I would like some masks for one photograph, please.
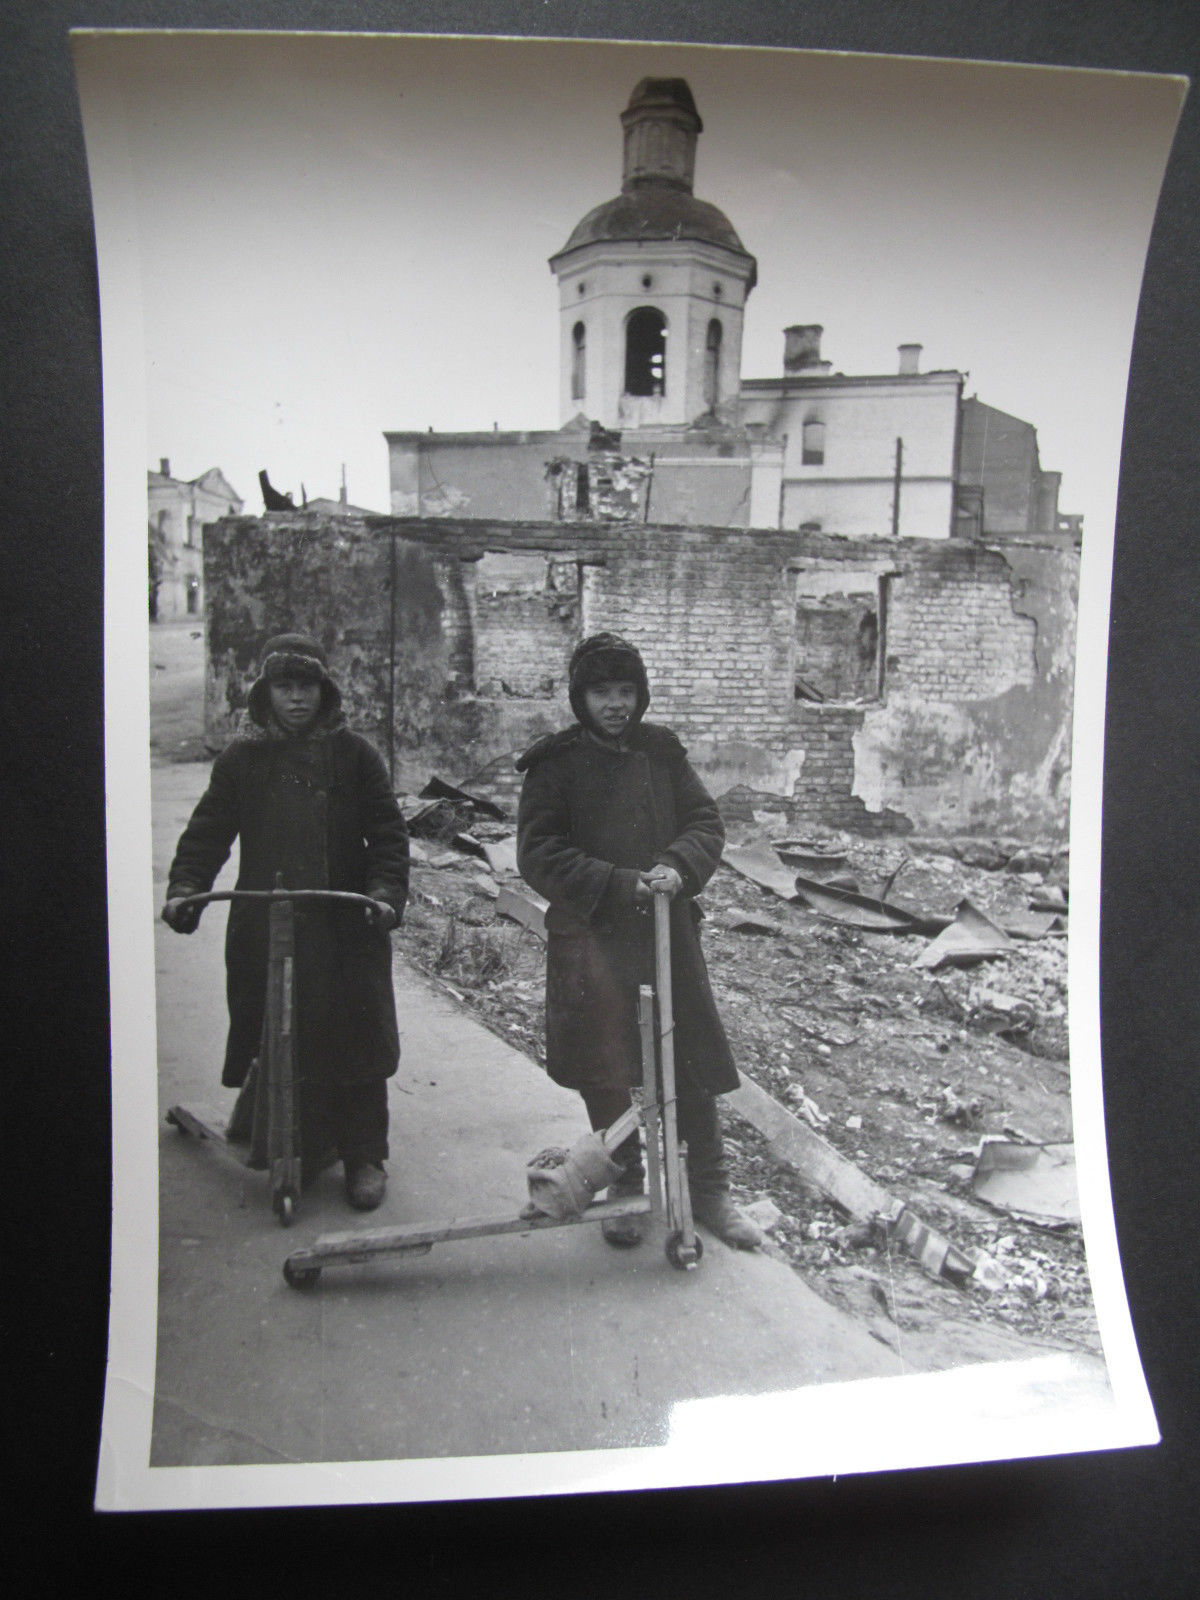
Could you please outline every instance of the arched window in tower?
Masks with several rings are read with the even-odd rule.
[[[662,396],[665,392],[666,320],[662,313],[653,307],[641,307],[630,313],[626,326],[625,393],[632,396]]]
[[[713,318],[708,325],[706,340],[704,372],[704,402],[708,410],[715,410],[720,397],[719,385],[720,358],[723,333],[722,325],[719,319]]]
[[[571,397],[574,402],[584,400],[586,395],[586,329],[583,321],[578,321],[573,328],[572,339]]]

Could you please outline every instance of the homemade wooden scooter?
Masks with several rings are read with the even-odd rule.
[[[180,903],[199,908],[217,901],[268,901],[268,947],[267,984],[263,1031],[257,1070],[266,1074],[267,1124],[267,1158],[273,1209],[284,1227],[292,1223],[300,1194],[300,1115],[295,1080],[294,1022],[295,1018],[295,904],[348,904],[376,910],[379,903],[359,893],[323,890],[286,890],[278,880],[276,889],[219,891],[185,897]],[[211,1142],[246,1166],[226,1134],[211,1121],[181,1105],[174,1105],[166,1112],[166,1121],[181,1133]]]
[[[687,1178],[685,1147],[678,1142],[668,896],[654,893],[655,986],[640,986],[639,1018],[642,1052],[642,1084],[629,1111],[603,1132],[589,1134],[568,1151],[546,1151],[533,1158],[526,1170],[529,1201],[515,1216],[477,1217],[321,1235],[311,1246],[293,1251],[282,1265],[288,1285],[305,1289],[316,1284],[323,1266],[363,1263],[384,1255],[425,1255],[438,1243],[502,1234],[519,1234],[646,1213],[663,1220],[666,1229],[665,1252],[671,1264],[684,1271],[696,1267],[704,1249],[694,1229]],[[621,1170],[610,1155],[640,1124],[646,1128],[647,1195],[594,1203],[594,1193],[614,1180]]]

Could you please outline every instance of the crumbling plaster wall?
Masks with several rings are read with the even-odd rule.
[[[797,826],[837,826],[866,831],[1014,831],[1056,837],[1065,830],[1077,556],[1063,542],[1008,544],[997,550],[953,540],[852,540],[780,530],[382,518],[361,525],[282,514],[262,519],[228,519],[205,538],[209,609],[208,738],[224,743],[265,633],[289,625],[317,632],[345,684],[351,720],[386,749],[388,700],[394,704],[393,749],[398,789],[418,787],[431,771],[513,795],[512,756],[539,734],[570,721],[565,668],[575,640],[604,627],[631,637],[647,660],[654,692],[649,716],[678,729],[707,783],[734,810],[775,812]],[[860,576],[865,567],[886,578],[882,699],[822,705],[795,698],[797,573]]]
[[[963,832],[1003,829],[1025,835],[1064,837],[1069,803],[1070,730],[1077,601],[1077,555],[1067,540],[986,545],[953,542],[927,552],[890,585],[886,643],[886,700],[867,708],[855,737],[855,793],[872,812],[889,805],[915,821],[922,831]]]

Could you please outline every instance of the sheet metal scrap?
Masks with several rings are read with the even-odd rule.
[[[973,1193],[988,1204],[1008,1212],[1043,1224],[1077,1222],[1081,1220],[1073,1143],[1051,1144],[1020,1143],[1001,1137],[989,1137],[982,1140],[972,1180]]]
[[[813,879],[824,881],[829,875],[844,871],[849,863],[845,851],[825,850],[800,839],[774,840],[774,850],[783,862]]]
[[[934,970],[943,965],[970,965],[982,959],[1004,956],[1012,950],[1013,942],[1005,931],[988,917],[967,898],[959,903],[956,918],[912,962],[913,967]]]
[[[722,858],[723,863],[751,881],[792,903],[799,899],[796,889],[796,874],[784,866],[774,851],[763,845],[749,846],[726,846]]]
[[[795,884],[798,895],[813,910],[827,918],[864,931],[922,934],[938,933],[951,923],[950,918],[903,906],[896,902],[878,899],[798,875]]]

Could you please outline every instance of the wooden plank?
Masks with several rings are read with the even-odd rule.
[[[853,1216],[865,1221],[877,1213],[889,1213],[895,1204],[890,1194],[860,1171],[828,1142],[755,1083],[743,1075],[739,1088],[723,1097],[726,1104],[743,1116],[766,1137],[777,1155]]]
[[[641,1197],[594,1203],[578,1216],[561,1219],[544,1216],[471,1217],[430,1224],[415,1224],[385,1229],[354,1231],[319,1236],[312,1245],[293,1252],[287,1258],[289,1267],[300,1270],[336,1262],[346,1263],[363,1262],[377,1256],[391,1253],[424,1252],[439,1243],[497,1235],[527,1233],[557,1227],[602,1221],[606,1218],[647,1214],[652,1210],[649,1197]]]

